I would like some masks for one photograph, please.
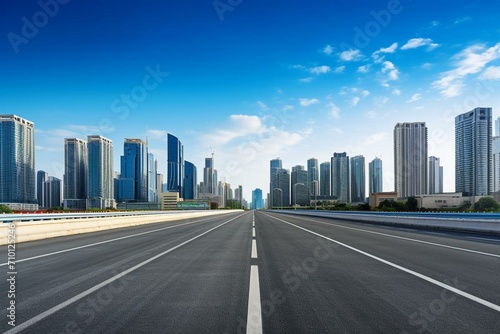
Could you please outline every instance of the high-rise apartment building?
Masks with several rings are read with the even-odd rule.
[[[327,161],[320,164],[320,195],[323,196],[330,196],[331,194],[331,163]]]
[[[36,182],[37,188],[36,190],[37,194],[37,201],[40,208],[47,208],[46,204],[44,190],[44,184],[48,179],[48,173],[44,171],[41,170],[37,172],[37,178]]]
[[[383,177],[382,160],[376,157],[376,158],[372,160],[369,164],[369,193],[376,193],[383,192]]]
[[[310,204],[310,187],[308,171],[306,171],[305,167],[300,165],[292,167],[291,178],[291,205],[301,205],[301,206]]]
[[[397,123],[394,129],[394,167],[395,189],[397,196],[402,198],[420,195],[427,193],[428,177],[428,130],[424,122],[416,122],[412,123]]]
[[[282,168],[277,170],[276,174],[273,175],[274,179],[272,183],[276,186],[273,189],[273,208],[281,208],[290,206],[290,189],[291,191],[290,182],[291,182],[290,177],[290,171]]]
[[[361,156],[355,156],[350,159],[351,167],[350,169],[351,173],[351,185],[350,189],[351,195],[351,203],[364,203],[366,200],[366,193],[365,186],[366,188],[365,179],[365,157]]]
[[[495,120],[495,136],[492,137],[492,172],[491,170],[492,176],[492,187],[491,192],[500,192],[500,117]]]
[[[443,193],[443,168],[440,164],[440,159],[432,155],[429,159],[429,170],[428,168],[429,181],[428,190],[429,194],[434,194]]]
[[[34,123],[15,115],[0,115],[0,203],[36,203],[35,178],[35,154],[34,131]]]
[[[197,194],[197,170],[196,166],[192,163],[186,160],[184,162],[185,167],[184,168],[184,199],[195,199],[198,197]]]
[[[65,138],[64,143],[64,155],[65,159],[64,168],[65,168],[63,181],[64,192],[63,190],[64,207],[69,209],[86,210],[86,205],[88,178],[88,149],[86,141],[76,138]]]
[[[455,121],[455,184],[456,192],[462,192],[466,195],[471,196],[481,196],[490,195],[492,187],[492,108],[476,108],[468,112],[456,116]]]
[[[215,195],[216,191],[215,186],[217,181],[215,175],[214,163],[214,159],[213,156],[210,158],[205,158],[205,166],[203,170],[203,188],[202,192],[206,194],[211,194]]]
[[[43,208],[49,208],[60,207],[62,202],[62,198],[63,186],[61,179],[55,177],[49,176],[43,184]]]
[[[184,170],[184,155],[183,146],[179,139],[171,134],[167,134],[167,191],[172,192],[178,192],[180,197],[184,196],[183,190]]]
[[[307,160],[308,189],[309,188],[310,196],[316,196],[320,194],[320,185],[319,183],[320,179],[319,175],[320,171],[318,163],[318,160],[315,158],[311,158]]]
[[[87,208],[95,208],[104,209],[108,207],[115,207],[113,173],[113,145],[111,140],[99,135],[92,135],[87,137],[88,155],[88,171]]]
[[[350,199],[349,164],[349,158],[345,152],[341,153],[335,153],[331,159],[331,192],[332,196],[336,196],[338,201],[342,203],[348,203]]]
[[[274,207],[274,205],[273,201],[275,197],[274,194],[274,189],[278,187],[276,183],[276,177],[275,177],[278,171],[278,170],[282,169],[282,161],[278,156],[278,158],[270,160],[270,190],[269,194],[270,194],[269,200],[270,198],[270,203],[268,203],[268,204],[270,208]]]

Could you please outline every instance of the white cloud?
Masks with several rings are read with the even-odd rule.
[[[345,70],[345,66],[339,66],[335,68],[334,71],[336,73],[341,73]]]
[[[380,54],[385,54],[390,53],[388,54],[394,53],[397,49],[398,45],[399,44],[395,42],[390,46],[385,48],[381,48],[378,50],[372,53],[372,57],[373,57],[375,62],[378,63],[382,62],[385,56]]]
[[[464,16],[466,17],[458,18],[454,21],[454,24],[458,25],[459,24],[470,22],[472,20],[470,16]]]
[[[410,103],[420,100],[421,96],[421,94],[417,93],[415,93],[415,95],[414,93],[410,99],[405,102]]]
[[[315,66],[317,67],[310,68],[309,71],[313,74],[318,75],[328,73],[332,70],[331,69],[329,66]]]
[[[452,58],[457,59],[454,64],[455,68],[449,71],[443,72],[440,75],[440,79],[433,82],[433,87],[439,89],[442,95],[446,97],[451,97],[459,95],[464,85],[464,80],[467,76],[481,72],[488,63],[495,60],[500,59],[500,43],[497,43],[495,46],[488,48],[481,44],[471,45]]]
[[[381,142],[382,142],[388,138],[388,134],[383,132],[379,132],[371,135],[367,137],[364,141],[367,145],[372,146]]]
[[[421,65],[421,68],[425,70],[427,70],[431,68],[432,66],[432,64],[430,63],[425,63]]]
[[[408,41],[408,42],[401,47],[401,50],[407,50],[416,48],[428,45],[429,46],[429,50],[433,49],[438,46],[439,46],[439,44],[433,43],[432,39],[428,38],[413,38],[409,40]]]
[[[261,119],[257,116],[247,115],[243,115],[231,115],[228,123],[225,129],[218,129],[214,131],[214,133],[204,136],[204,140],[209,143],[215,145],[219,145],[228,143],[238,138],[250,135],[260,134],[266,130],[263,124]]]
[[[287,111],[295,109],[294,108],[294,106],[290,105],[286,105],[283,107],[283,111]]]
[[[356,96],[351,99],[351,104],[352,106],[356,106],[359,103],[360,99],[358,96]]]
[[[371,93],[367,90],[363,90],[361,93],[363,97],[366,97]]]
[[[323,48],[322,52],[326,54],[327,55],[331,55],[333,51],[333,47],[331,45],[327,45]]]
[[[257,101],[257,105],[261,108],[262,111],[264,111],[269,109],[267,105],[261,101]]]
[[[304,78],[298,80],[303,83],[308,83],[312,82],[314,78],[312,77],[308,77]]]
[[[315,98],[310,99],[304,98],[300,98],[299,101],[301,106],[306,107],[307,107],[311,105],[319,103],[319,100]]]
[[[328,106],[330,110],[330,114],[333,118],[337,119],[341,116],[340,115],[341,110],[340,109],[335,103],[331,102],[328,105]]]
[[[351,49],[349,50],[348,50],[341,52],[339,56],[341,60],[346,61],[357,61],[363,59],[363,55],[362,55],[360,50],[356,49],[357,50]]]
[[[500,66],[491,66],[487,68],[486,68],[480,76],[481,79],[488,80],[500,80]]]
[[[167,131],[154,129],[153,129],[148,129],[147,132],[149,138],[154,139],[165,139],[166,141]]]
[[[388,61],[385,61],[381,64],[383,64],[383,69],[382,67],[381,73],[386,74],[386,76],[382,81],[382,85],[385,87],[389,87],[388,81],[395,81],[399,79],[399,71],[392,62]]]
[[[394,89],[392,92],[393,94],[398,96],[401,95],[401,90],[397,89]]]
[[[359,66],[357,70],[358,73],[365,73],[369,72],[370,66],[368,63],[367,65]]]

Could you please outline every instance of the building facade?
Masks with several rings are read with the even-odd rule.
[[[146,143],[140,139],[130,139],[126,138],[124,142],[124,154],[121,156],[121,160],[118,198],[120,202],[126,201],[141,202],[148,202],[148,160]]]
[[[456,116],[455,121],[455,184],[456,192],[464,193],[464,196],[484,196],[489,195],[492,191],[492,108],[476,108],[468,112]]]
[[[427,193],[428,177],[428,131],[425,122],[415,122],[413,123],[397,123],[394,129],[394,168],[395,190],[400,198],[421,195]]]
[[[178,192],[181,199],[184,195],[183,192],[184,168],[184,155],[183,146],[179,139],[171,134],[167,134],[167,181],[167,187],[166,191],[173,192]]]
[[[184,177],[184,199],[195,199],[198,197],[197,190],[197,170],[196,166],[192,163],[186,160],[185,159],[184,165],[185,163],[184,172],[185,170]]]
[[[63,180],[63,189],[64,207],[70,209],[86,210],[87,189],[88,179],[88,149],[86,141],[76,138],[65,138],[64,142],[65,160],[64,166],[65,170]]]
[[[256,210],[262,209],[264,208],[264,204],[262,191],[260,188],[256,188],[256,189],[252,191],[252,202],[251,209]]]
[[[88,155],[88,185],[87,208],[93,208],[104,209],[110,207],[115,207],[113,174],[113,145],[111,140],[99,135],[92,135],[87,137]]]
[[[436,194],[443,193],[443,168],[440,164],[440,159],[434,156],[430,156],[429,159],[429,166],[428,173],[429,177],[428,194]]]
[[[278,188],[277,184],[276,183],[277,179],[276,175],[281,168],[282,170],[282,161],[279,157],[274,159],[270,160],[270,193],[269,191],[270,197],[269,196],[270,202],[268,204],[271,209],[274,205],[274,201],[273,203],[275,197],[274,193],[274,189]]]
[[[310,189],[311,183],[309,183],[309,175],[304,166],[299,165],[292,167],[291,178],[291,205],[293,206],[298,205],[302,206],[309,205],[310,201]]]
[[[369,164],[369,193],[376,193],[383,192],[383,177],[382,160],[378,158],[374,158]]]
[[[310,195],[312,196],[316,196],[320,194],[320,183],[319,185],[320,176],[319,178],[320,171],[317,158],[312,158],[307,160],[307,169],[308,181],[307,179]]]
[[[351,177],[351,185],[350,189],[351,195],[351,203],[363,203],[366,201],[366,197],[365,166],[365,157],[361,156],[355,156],[350,159],[351,167],[350,165]]]
[[[331,163],[327,161],[320,164],[320,195],[323,196],[330,196],[331,194]]]
[[[0,203],[36,203],[35,157],[34,123],[15,115],[0,115]]]
[[[37,202],[40,208],[47,208],[46,203],[44,189],[44,184],[48,179],[48,173],[44,171],[41,170],[37,172],[37,179],[36,183],[37,187]]]
[[[349,171],[349,158],[345,152],[341,153],[335,153],[331,159],[331,195],[336,197],[339,202],[344,203],[348,203],[350,199],[350,184],[349,180],[350,176]]]

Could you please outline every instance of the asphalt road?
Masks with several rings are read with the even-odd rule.
[[[500,239],[495,237],[385,227],[320,218],[261,212],[245,212],[142,226],[18,244],[16,252],[15,298],[4,298],[12,287],[8,280],[7,249],[3,246],[0,264],[3,278],[0,282],[0,331],[31,333],[500,333]],[[7,308],[11,299],[15,301],[15,328],[8,324],[10,312]]]

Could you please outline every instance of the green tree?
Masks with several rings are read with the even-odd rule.
[[[469,201],[465,201],[463,202],[456,208],[460,211],[465,211],[470,210],[470,209],[472,206],[471,202]]]
[[[479,211],[496,211],[500,208],[500,204],[492,197],[481,197],[474,205],[474,210]]]
[[[4,205],[0,205],[0,213],[12,213],[12,211],[8,206]]]
[[[407,200],[406,205],[408,211],[417,211],[418,209],[418,204],[417,199],[413,196],[409,196]]]

